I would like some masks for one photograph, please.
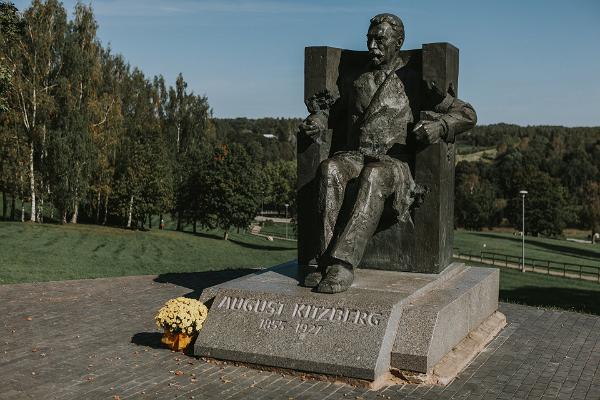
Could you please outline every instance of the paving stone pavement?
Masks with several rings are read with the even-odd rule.
[[[474,361],[448,387],[407,385],[386,387],[378,392],[343,384],[301,379],[296,377],[229,365],[217,365],[159,347],[160,334],[153,321],[154,314],[167,299],[182,295],[198,296],[202,288],[252,272],[250,270],[160,275],[0,286],[0,303],[2,307],[2,322],[0,326],[0,399],[295,399],[486,399],[600,399],[600,317],[569,312],[547,310],[512,304],[501,304],[501,311],[507,315],[508,325]]]

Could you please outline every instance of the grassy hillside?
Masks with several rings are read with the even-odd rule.
[[[230,241],[223,241],[221,232],[195,234],[183,232],[153,230],[144,232],[90,225],[60,225],[11,222],[0,222],[0,284],[7,283],[74,279],[130,275],[155,274],[170,272],[192,272],[233,268],[267,267],[296,258],[295,242],[278,241],[270,242],[264,239],[244,234],[230,233]]]
[[[270,241],[246,234],[230,233],[230,241],[222,241],[220,232],[205,232],[197,234],[168,230],[160,231],[155,229],[145,232],[90,225],[61,225],[12,222],[0,222],[0,284],[132,275],[175,273],[272,266],[296,258],[296,243],[288,241]],[[500,300],[538,306],[547,306],[600,314],[600,284],[537,274],[501,269]],[[532,239],[528,244],[528,252],[540,257],[556,259],[560,258],[574,262],[598,262],[600,249],[591,245],[544,239]],[[456,246],[478,250],[486,243],[486,249],[505,253],[520,253],[520,241],[507,234],[456,231]]]
[[[491,163],[496,157],[498,151],[494,148],[488,148],[481,150],[478,148],[471,148],[467,146],[459,147],[456,156],[456,162],[465,161],[471,162],[482,161]]]
[[[600,245],[595,245],[583,243],[577,243],[564,240],[531,237],[527,236],[525,239],[526,257],[584,265],[596,266],[600,266]],[[476,232],[457,230],[454,237],[454,247],[458,249],[462,252],[471,252],[476,254],[482,251],[486,251],[517,256],[521,256],[521,237],[507,233],[485,232]]]
[[[500,301],[536,306],[557,308],[600,315],[600,284],[592,282],[549,276],[531,273],[523,273],[517,270],[500,269],[500,292],[499,297]],[[469,265],[487,267],[491,266],[468,262]]]

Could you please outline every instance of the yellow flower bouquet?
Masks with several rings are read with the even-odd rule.
[[[202,327],[208,313],[207,307],[200,301],[183,297],[179,297],[168,301],[158,312],[155,318],[156,323],[158,327],[164,329],[164,334],[161,340],[163,343],[173,350],[179,351],[183,350],[190,344],[194,337]]]

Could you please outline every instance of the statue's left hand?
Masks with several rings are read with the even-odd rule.
[[[413,132],[417,140],[424,143],[429,144],[433,144],[439,142],[443,137],[445,133],[444,131],[444,127],[441,121],[427,121],[421,120],[414,126]]]

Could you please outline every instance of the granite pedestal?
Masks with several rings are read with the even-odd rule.
[[[499,275],[497,269],[468,267],[461,263],[453,263],[440,274],[429,274],[357,269],[354,283],[348,291],[337,294],[320,294],[299,285],[297,263],[289,263],[205,289],[199,299],[210,306],[208,318],[195,343],[195,355],[220,359],[336,376],[374,381],[387,375],[391,368],[428,373],[442,357],[497,310]]]

